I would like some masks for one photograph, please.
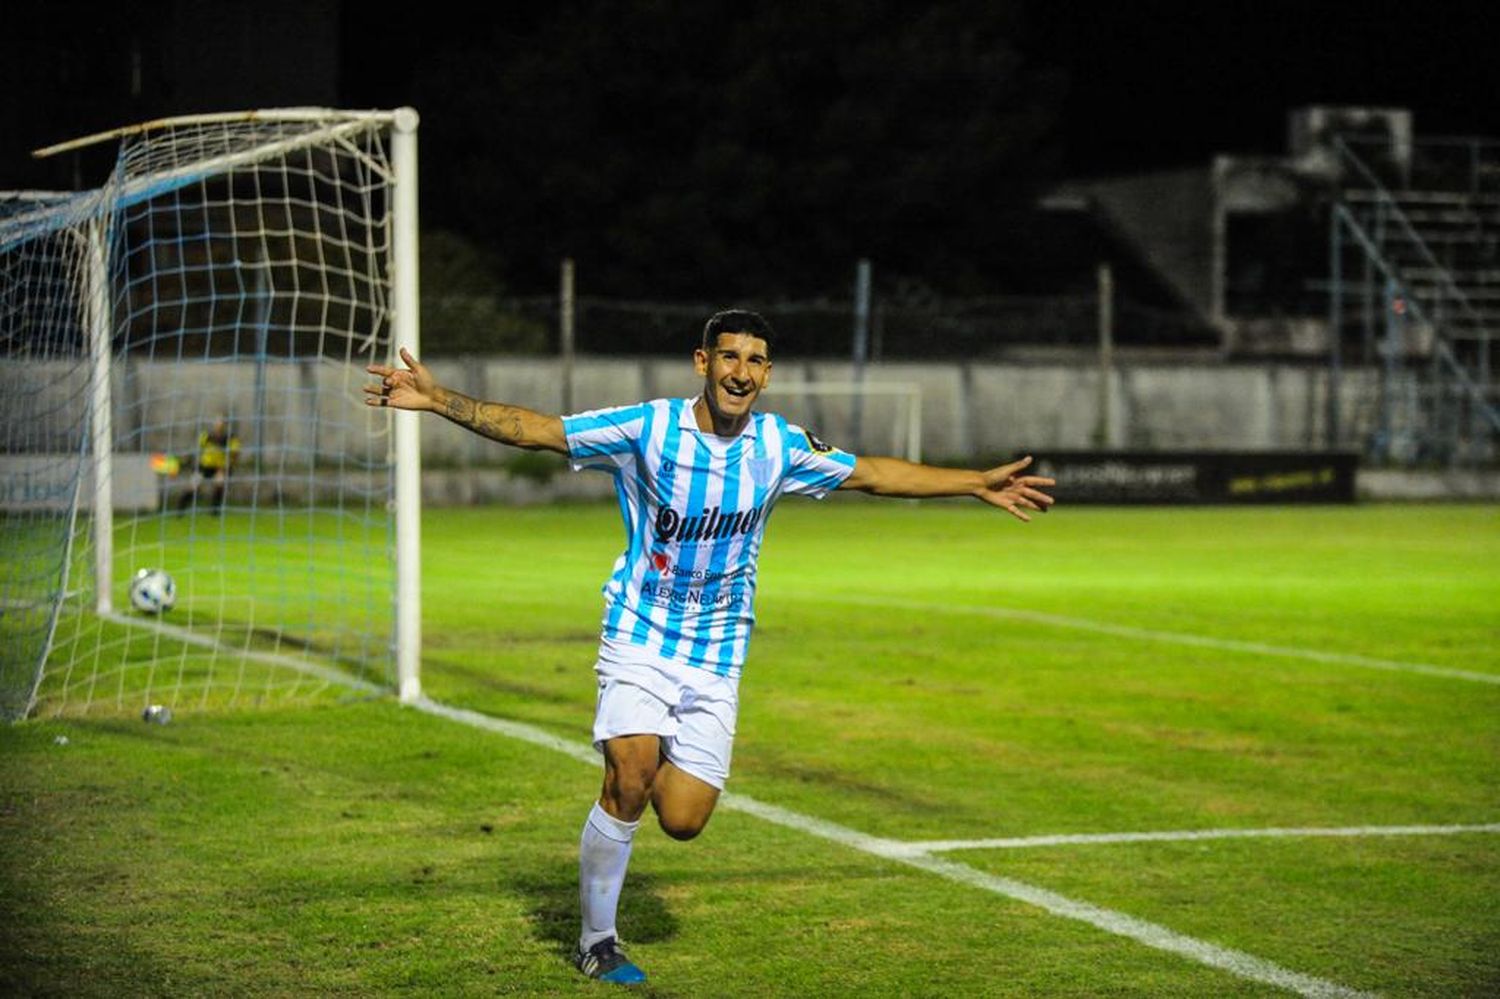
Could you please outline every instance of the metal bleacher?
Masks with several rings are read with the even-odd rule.
[[[1500,142],[1478,139],[1424,139],[1402,147],[1363,145],[1350,138],[1334,142],[1343,176],[1333,213],[1333,322],[1338,329],[1358,328],[1361,358],[1381,370],[1379,389],[1369,418],[1368,445],[1373,458],[1399,463],[1478,464],[1494,462],[1500,426],[1492,353],[1500,324]]]

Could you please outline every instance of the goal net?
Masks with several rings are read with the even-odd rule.
[[[415,239],[414,112],[354,113],[302,110],[176,119],[79,141],[119,141],[116,167],[105,185],[92,193],[0,195],[0,645],[0,713],[7,717],[250,704],[396,686],[398,649],[416,635],[398,635],[396,551],[414,523],[414,429],[361,402],[365,365],[390,359],[395,341],[415,347]],[[163,570],[175,584],[175,604],[165,611],[132,603],[132,580],[142,570]]]

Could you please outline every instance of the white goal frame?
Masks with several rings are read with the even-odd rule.
[[[408,106],[393,110],[352,112],[320,108],[279,109],[171,117],[123,127],[36,150],[32,155],[41,158],[163,129],[245,122],[327,122],[326,126],[289,139],[215,157],[117,188],[112,194],[118,200],[140,199],[165,186],[181,185],[294,150],[329,142],[349,144],[345,137],[378,123],[390,128],[390,180],[391,264],[391,337],[388,364],[398,365],[402,346],[420,357],[417,145],[418,113]],[[112,608],[113,559],[111,345],[113,322],[108,286],[109,220],[102,216],[89,225],[86,320],[90,358],[89,391],[90,427],[87,460],[93,474],[93,532],[96,614],[130,625],[139,623]],[[421,606],[420,552],[421,468],[419,413],[392,412],[393,430],[395,583],[393,652],[399,700],[409,703],[420,700]]]

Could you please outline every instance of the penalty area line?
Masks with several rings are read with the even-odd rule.
[[[809,594],[804,598],[829,603],[901,609],[933,613],[964,614],[1035,623],[1051,627],[1085,631],[1125,638],[1200,647],[1222,651],[1305,660],[1327,664],[1500,685],[1500,673],[1495,674],[1440,666],[1433,664],[1383,659],[1359,655],[1144,628],[1030,610],[993,606],[956,605],[870,596],[829,596],[825,594]]]
[[[1228,973],[1241,978],[1286,989],[1306,997],[1349,999],[1373,995],[1329,981],[1294,971],[1248,953],[1218,946],[1123,913],[1072,899],[1046,889],[993,874],[957,862],[910,851],[908,843],[878,837],[735,793],[724,793],[718,806],[745,814],[828,841],[1036,907],[1052,913]],[[598,766],[601,758],[592,748],[552,734],[534,726],[444,705],[424,697],[404,703],[422,712],[557,751],[583,762]]]

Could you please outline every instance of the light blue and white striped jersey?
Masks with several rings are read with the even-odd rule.
[[[775,501],[788,492],[822,498],[852,473],[855,456],[829,446],[778,415],[755,413],[737,438],[725,438],[699,430],[693,410],[695,399],[664,399],[595,411],[563,417],[571,466],[612,472],[626,532],[626,546],[605,586],[604,642],[631,643],[650,655],[735,677],[741,672],[752,628],[757,561],[767,518]]]

